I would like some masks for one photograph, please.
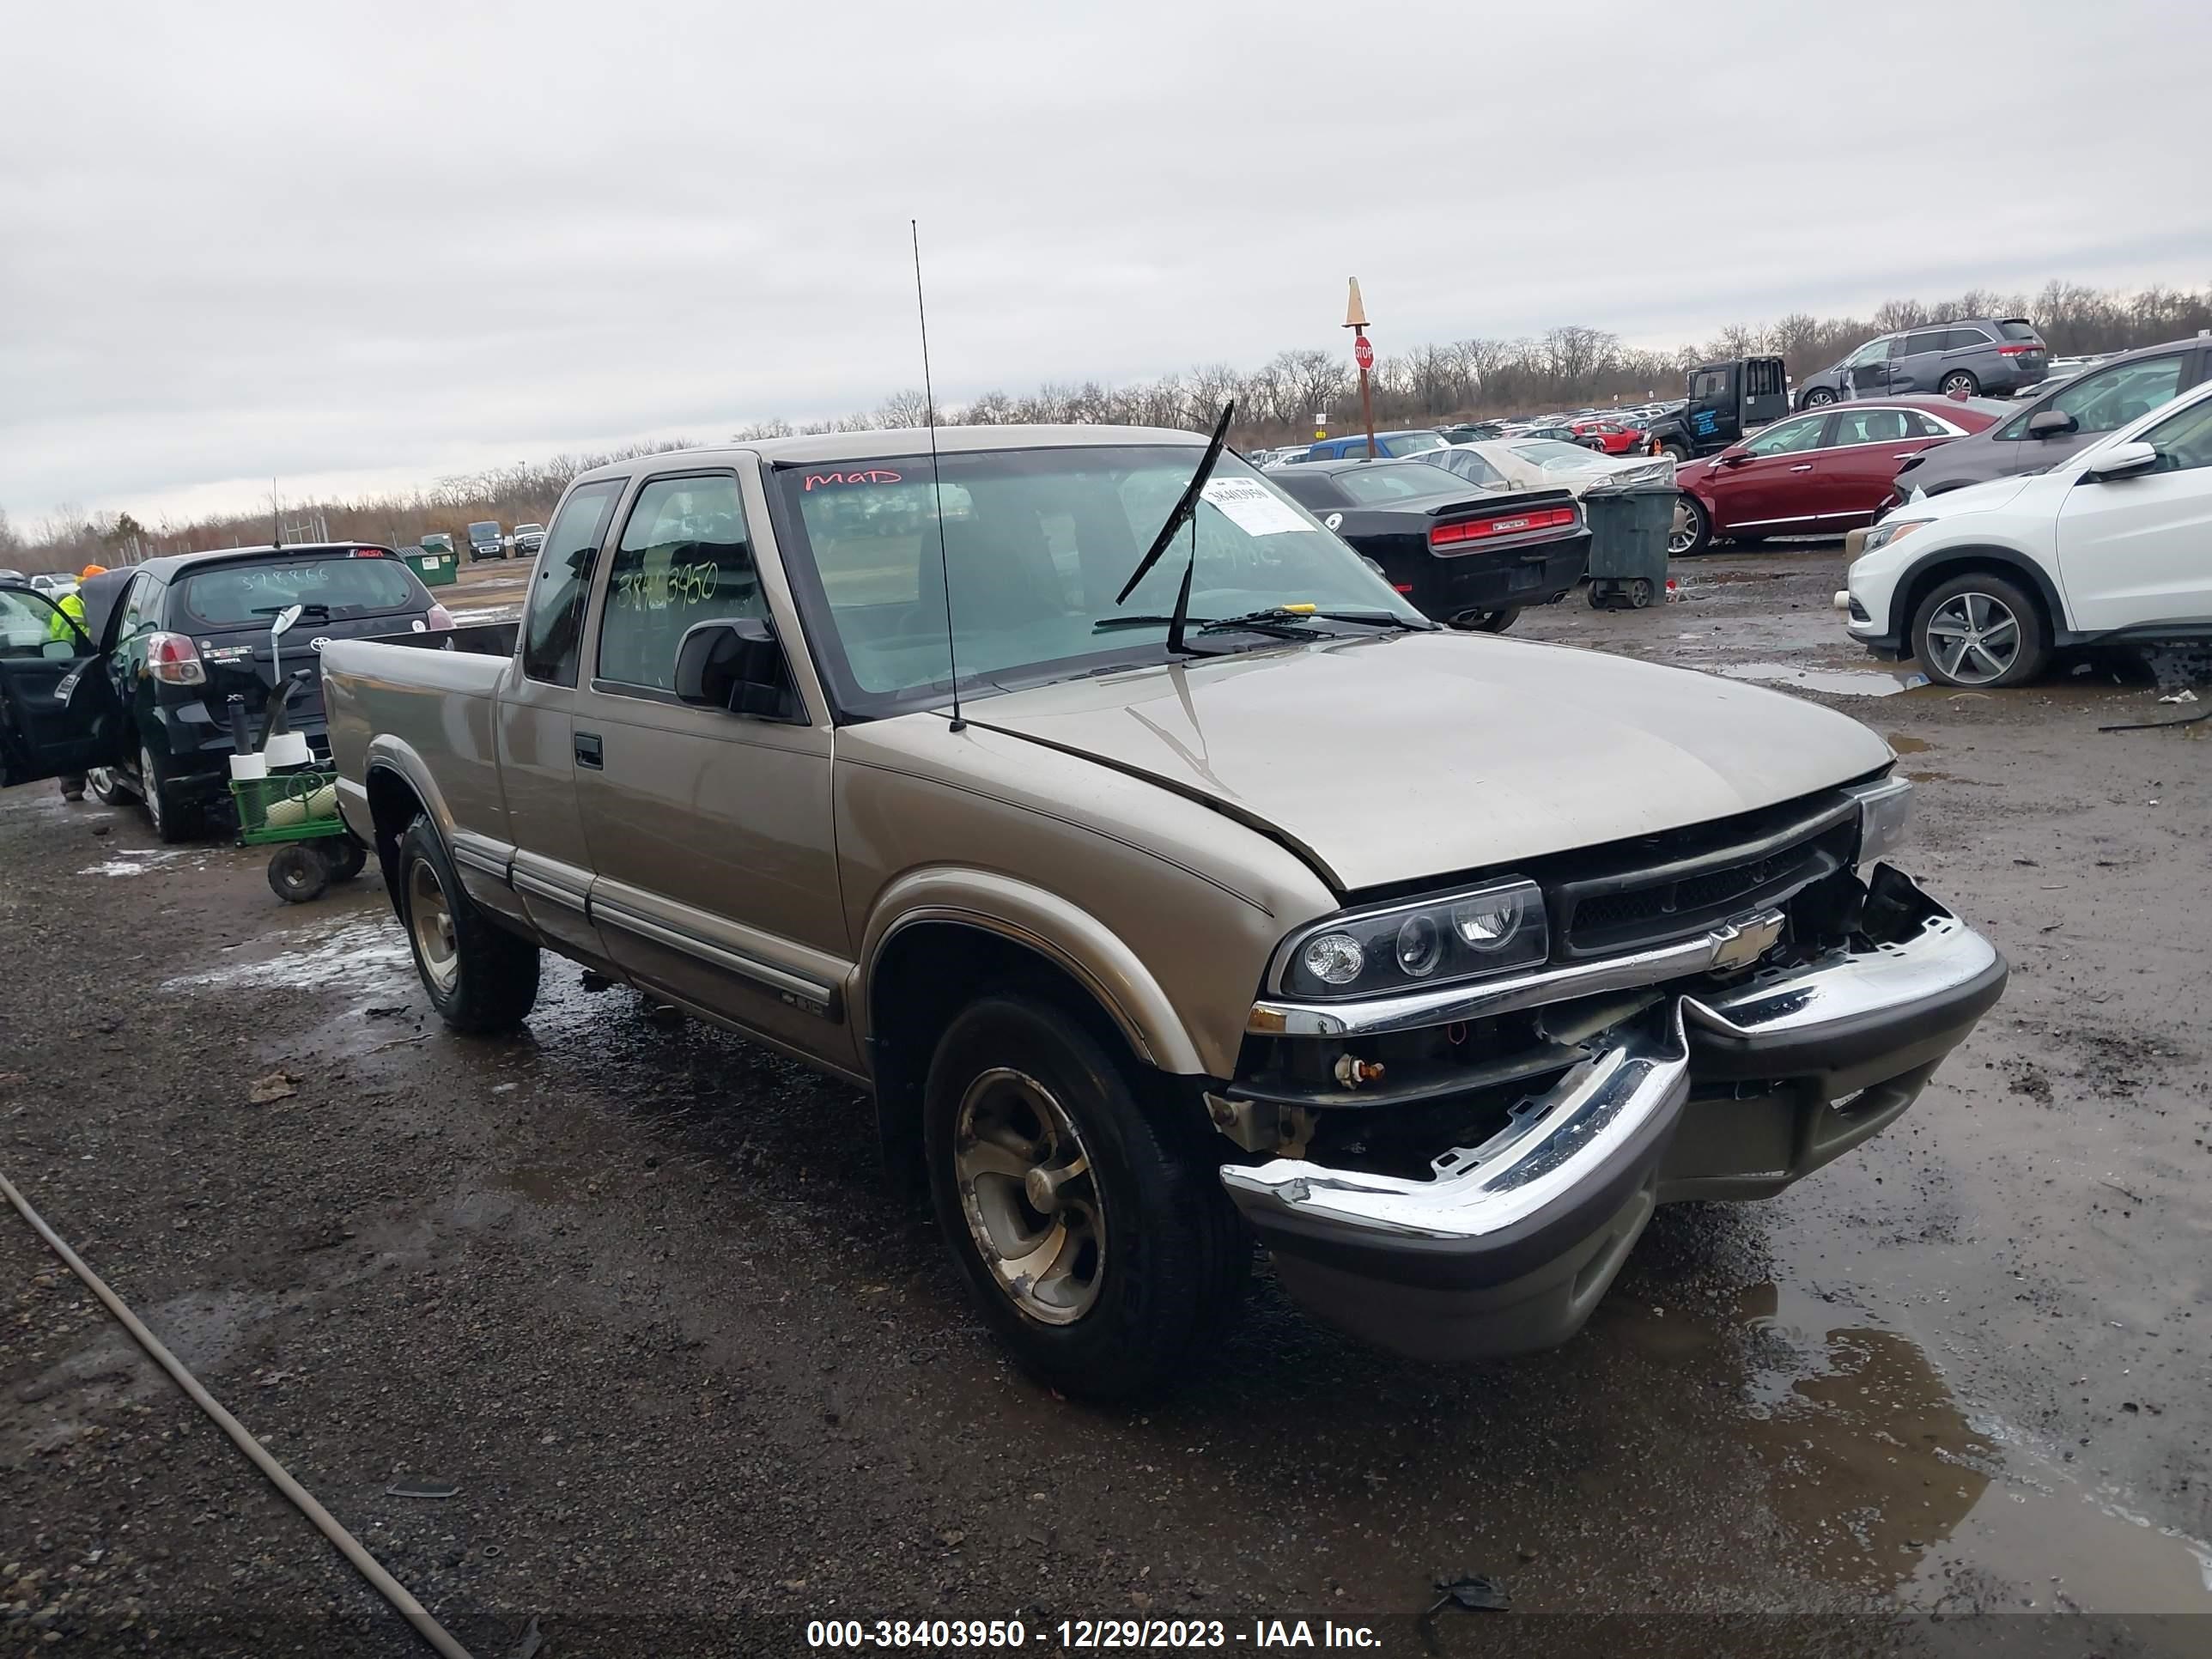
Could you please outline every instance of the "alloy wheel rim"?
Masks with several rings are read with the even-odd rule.
[[[1964,376],[1954,376],[1944,382],[1942,389],[1946,395],[1962,393],[1971,396],[1974,390],[1972,383]]]
[[[1970,591],[1949,597],[1932,612],[1925,629],[1936,665],[1946,678],[1961,684],[1984,684],[1999,678],[2017,662],[2022,645],[2020,621],[2006,603],[1987,593]]]
[[[1668,542],[1668,550],[1671,556],[1686,554],[1695,544],[1702,521],[1702,509],[1686,500],[1684,507],[1685,520],[1680,527],[1670,527]]]
[[[439,992],[450,993],[457,983],[459,971],[452,908],[435,872],[425,860],[416,859],[409,874],[408,904],[411,935],[426,975]]]
[[[1024,1316],[1050,1326],[1072,1325],[1091,1310],[1103,1285],[1108,1234],[1103,1202],[1084,1143],[1071,1115],[1049,1089],[1033,1077],[1008,1068],[992,1068],[975,1078],[963,1094],[955,1121],[954,1158],[956,1182],[972,1243],[1000,1290]]]

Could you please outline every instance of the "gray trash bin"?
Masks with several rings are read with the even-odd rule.
[[[1667,544],[1679,491],[1671,485],[1591,492],[1582,499],[1590,529],[1589,604],[1595,608],[1643,608],[1663,598],[1668,562]]]

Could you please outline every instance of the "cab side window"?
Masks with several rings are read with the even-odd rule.
[[[1816,447],[1826,415],[1817,414],[1781,422],[1766,429],[1745,444],[1746,452],[1757,457],[1808,450]]]
[[[766,617],[737,480],[728,473],[653,478],[640,490],[610,567],[594,679],[669,693],[674,687],[677,653],[685,631],[702,621]]]
[[[561,507],[538,556],[525,625],[523,672],[527,678],[544,683],[573,687],[577,681],[582,620],[593,566],[609,515],[627,481],[609,479],[574,489]]]

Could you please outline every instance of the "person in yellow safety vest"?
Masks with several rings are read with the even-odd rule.
[[[88,635],[86,611],[80,592],[72,591],[56,604],[57,614],[49,623],[50,636],[58,640],[70,640],[72,633]],[[82,799],[87,784],[84,775],[64,775],[58,781],[64,799],[73,801]],[[88,563],[81,573],[79,585],[106,572],[105,567]]]

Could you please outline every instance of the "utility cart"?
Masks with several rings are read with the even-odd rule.
[[[230,786],[236,806],[240,845],[273,845],[267,876],[273,892],[289,902],[306,902],[319,897],[331,882],[352,879],[365,868],[368,850],[349,830],[337,807],[335,769],[310,767],[260,777],[233,777]]]

